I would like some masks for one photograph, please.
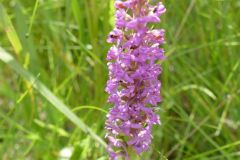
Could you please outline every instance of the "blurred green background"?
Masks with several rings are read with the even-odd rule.
[[[7,160],[53,160],[57,159],[88,160],[107,160],[108,156],[104,148],[104,125],[106,112],[112,106],[106,103],[107,95],[104,90],[108,74],[105,57],[110,45],[106,43],[107,35],[114,25],[114,15],[113,0],[0,0],[0,140],[0,159]],[[166,43],[164,47],[166,51],[166,60],[162,62],[163,72],[161,76],[163,101],[159,105],[159,112],[162,124],[154,128],[153,135],[154,139],[150,150],[142,155],[143,160],[158,160],[162,159],[177,160],[236,160],[240,159],[240,35],[240,0],[163,0],[168,12],[162,17],[162,23],[158,24],[155,28],[164,28],[166,32]]]

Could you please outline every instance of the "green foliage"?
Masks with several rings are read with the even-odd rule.
[[[104,148],[104,124],[106,113],[111,106],[106,103],[107,96],[104,90],[108,75],[105,58],[109,46],[106,42],[107,33],[112,29],[114,22],[113,0],[37,0],[33,1],[25,0],[0,0],[0,140],[0,159],[42,159],[46,160],[59,159],[65,159],[60,155],[64,149],[72,151],[72,160],[108,160],[108,155]],[[240,47],[240,2],[236,0],[163,0],[168,12],[162,17],[162,23],[156,26],[165,28],[167,44],[164,45],[167,57],[162,63],[163,73],[160,78],[162,82],[162,91],[163,102],[159,104],[159,112],[162,124],[154,128],[153,133],[154,138],[151,150],[137,158],[149,160],[171,159],[178,160],[186,159],[217,160],[237,160],[240,156],[240,129],[240,55],[239,51]]]

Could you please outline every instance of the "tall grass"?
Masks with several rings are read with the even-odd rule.
[[[0,124],[0,159],[8,160],[23,159],[61,159],[60,151],[69,147],[73,151],[71,160],[107,160],[108,156],[104,148],[104,124],[106,113],[111,106],[105,102],[107,97],[104,89],[107,78],[107,73],[105,57],[109,46],[105,40],[114,22],[113,0],[38,0],[34,1],[24,0],[0,0]],[[160,78],[162,82],[162,91],[163,102],[159,104],[159,113],[161,117],[161,126],[155,127],[153,132],[154,139],[150,151],[142,155],[142,159],[151,160],[167,159],[180,160],[184,159],[191,160],[195,159],[208,160],[238,160],[240,156],[240,67],[240,0],[163,0],[168,10],[158,27],[166,28],[167,43],[165,47],[167,57],[163,64],[163,73]]]

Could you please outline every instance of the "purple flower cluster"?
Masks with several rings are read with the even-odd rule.
[[[164,29],[150,29],[152,23],[160,23],[160,17],[166,10],[161,2],[155,5],[150,5],[148,0],[116,0],[115,5],[116,11],[115,15],[116,19],[116,26],[110,33],[107,41],[114,44],[110,49],[107,56],[109,72],[109,81],[108,79],[106,90],[109,94],[109,103],[113,103],[114,107],[110,109],[106,122],[107,136],[109,147],[109,151],[111,159],[117,159],[119,156],[127,158],[130,149],[138,154],[148,149],[152,138],[151,131],[153,125],[160,124],[159,116],[154,112],[154,108],[160,100],[160,82],[158,79],[161,69],[160,65],[156,64],[156,61],[164,59],[164,50],[158,46],[164,43]]]

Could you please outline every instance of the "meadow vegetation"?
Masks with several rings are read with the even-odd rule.
[[[104,125],[106,114],[111,105],[106,102],[107,96],[104,90],[108,76],[106,61],[106,54],[110,46],[105,40],[114,23],[114,16],[113,0],[0,0],[0,159],[7,160],[38,160],[64,159],[60,154],[63,149],[72,151],[71,160],[108,160],[108,155],[104,148],[106,144],[104,138],[105,134]],[[166,59],[161,61],[163,72],[160,78],[162,84],[161,95],[163,100],[159,105],[158,113],[161,117],[161,125],[154,127],[153,135],[154,139],[150,150],[140,157],[145,160],[158,160],[162,159],[177,160],[240,160],[240,37],[240,0],[163,0],[167,10],[158,26],[165,29],[167,42],[164,46],[166,53]]]

